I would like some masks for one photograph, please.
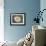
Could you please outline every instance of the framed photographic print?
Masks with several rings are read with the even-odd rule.
[[[10,25],[17,25],[15,26],[21,25],[25,25],[26,24],[26,20],[25,13],[11,13],[10,16]]]

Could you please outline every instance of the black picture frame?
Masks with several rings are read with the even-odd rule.
[[[10,13],[10,25],[13,26],[11,25],[16,26],[21,26],[26,25],[26,16],[25,15],[27,14],[23,13]]]

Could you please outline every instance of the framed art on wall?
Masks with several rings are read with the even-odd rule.
[[[10,25],[14,25],[18,26],[21,25],[25,25],[26,23],[25,24],[26,20],[25,13],[11,13],[10,16]]]

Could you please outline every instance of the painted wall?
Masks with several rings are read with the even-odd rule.
[[[41,20],[40,25],[46,26],[46,10],[43,12],[42,18],[43,16],[43,23]],[[46,4],[46,0],[41,0],[40,3],[41,1],[40,6],[41,11],[44,9],[46,9]]]
[[[36,12],[38,12],[40,8],[40,0],[4,0],[4,21],[5,19],[4,24],[4,32],[5,40],[10,41],[17,41],[21,38],[25,36],[30,30],[31,32],[32,25],[34,24],[33,21],[34,17],[38,16],[36,14]],[[26,25],[24,26],[10,26],[10,13],[16,13],[17,12],[25,12],[26,14]]]
[[[3,0],[0,0],[0,42],[4,41],[4,9],[3,6],[4,8],[4,4]]]

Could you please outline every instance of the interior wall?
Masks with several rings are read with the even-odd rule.
[[[43,12],[42,18],[43,16],[43,23],[41,20],[40,25],[41,25],[46,27],[46,10]],[[46,0],[41,0],[40,3],[40,7],[41,11],[44,9],[46,9],[46,4]]]
[[[4,40],[4,0],[0,0],[0,42],[3,42]]]
[[[32,25],[34,24],[35,26],[35,23],[33,21],[34,17],[36,17],[37,16],[36,11],[37,13],[40,9],[40,0],[4,0],[4,21],[5,19],[4,24],[4,39],[8,41],[17,41],[21,38],[25,36],[30,30],[31,32]],[[22,26],[10,26],[10,13],[16,13],[17,12],[22,12],[26,13],[26,25]]]

